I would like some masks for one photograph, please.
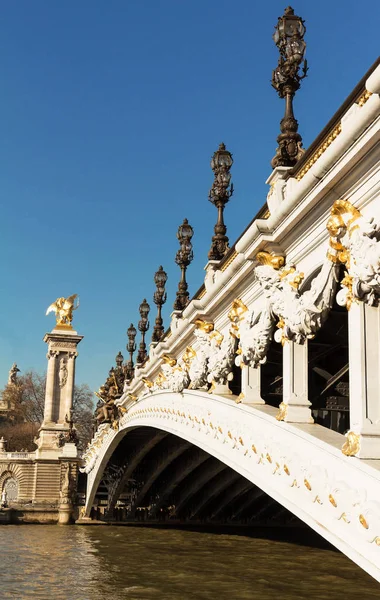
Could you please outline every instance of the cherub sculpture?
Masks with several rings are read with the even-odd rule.
[[[73,294],[67,298],[61,297],[59,298],[48,307],[46,314],[47,316],[50,312],[54,312],[56,316],[56,325],[65,325],[70,327],[73,319],[73,311],[79,307],[79,299],[77,294]],[[75,307],[75,301],[78,297],[77,304]]]
[[[193,355],[189,361],[188,366],[188,371],[190,379],[189,389],[198,389],[207,388],[208,363],[211,352],[211,342],[209,334],[213,331],[214,327],[213,323],[203,321],[199,319],[195,323],[196,327],[194,334],[198,342],[195,352],[192,348]]]
[[[189,377],[185,362],[179,362],[168,355],[164,354],[162,357],[163,361],[162,370],[164,377],[164,382],[161,389],[168,389],[174,392],[180,393],[189,385]]]
[[[227,386],[227,382],[233,380],[233,368],[238,341],[233,327],[229,332],[228,336],[224,337],[220,332],[215,330],[210,334],[211,344],[211,352],[208,363],[208,370],[207,381],[212,384],[211,392],[218,386]]]

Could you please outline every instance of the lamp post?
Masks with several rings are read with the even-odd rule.
[[[179,283],[175,301],[173,307],[175,311],[183,311],[189,303],[189,298],[188,285],[186,281],[186,270],[192,261],[193,257],[192,245],[191,240],[194,233],[192,228],[189,224],[187,219],[184,219],[183,224],[179,226],[177,233],[177,238],[180,244],[180,249],[177,251],[175,259],[176,264],[181,268],[181,278]]]
[[[213,203],[218,210],[218,215],[217,222],[214,228],[214,235],[212,238],[212,244],[208,256],[209,260],[213,260],[218,261],[222,259],[228,250],[228,237],[225,235],[227,230],[223,218],[224,208],[233,193],[233,184],[230,185],[231,176],[230,171],[233,161],[231,153],[226,148],[224,143],[220,143],[218,150],[214,154],[211,160],[211,167],[214,173],[214,181],[211,189],[209,193],[209,201]]]
[[[304,152],[301,136],[298,132],[298,123],[293,114],[293,98],[300,86],[300,82],[307,74],[307,62],[304,58],[306,48],[306,44],[303,38],[306,30],[303,19],[295,15],[293,10],[290,6],[285,9],[283,16],[278,19],[273,38],[279,50],[280,54],[278,65],[272,74],[272,85],[276,90],[281,98],[285,98],[285,113],[280,125],[281,132],[277,139],[278,145],[275,155],[271,162],[272,167],[291,167],[295,165]],[[302,64],[302,73],[299,72]]]
[[[127,331],[128,340],[128,344],[126,346],[127,351],[128,351],[130,356],[129,360],[125,366],[125,379],[130,382],[134,376],[134,369],[133,354],[136,349],[136,345],[135,340],[137,332],[132,322]]]
[[[145,298],[139,308],[141,319],[138,324],[138,328],[142,335],[141,341],[139,347],[137,358],[136,362],[139,364],[143,363],[147,357],[145,339],[145,334],[149,328],[148,313],[149,315],[150,307]]]
[[[113,377],[117,390],[117,394],[120,396],[122,392],[125,378],[125,373],[122,365],[123,365],[124,358],[120,351],[119,351],[115,359],[116,364],[116,368],[113,372]]]
[[[154,302],[157,306],[157,316],[155,320],[155,323],[152,336],[152,343],[158,343],[161,339],[164,332],[163,321],[161,314],[162,306],[166,302],[167,296],[165,289],[165,285],[167,281],[167,275],[162,266],[160,266],[154,277],[154,281],[156,285],[156,290],[153,297]]]
[[[123,366],[122,365],[124,358],[120,351],[119,351],[115,359],[116,365],[118,370],[119,369]]]

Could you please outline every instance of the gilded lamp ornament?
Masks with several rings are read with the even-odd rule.
[[[285,9],[284,15],[278,19],[273,38],[280,53],[278,65],[272,74],[272,85],[278,93],[279,97],[285,99],[285,113],[280,125],[281,132],[277,139],[278,145],[275,156],[271,162],[273,168],[280,167],[291,167],[295,165],[304,152],[301,136],[298,132],[298,123],[293,114],[293,98],[300,85],[301,80],[307,76],[307,62],[304,58],[306,48],[306,44],[303,38],[306,30],[303,19],[295,15],[293,10],[290,6]]]
[[[232,154],[226,148],[224,143],[221,143],[211,159],[211,167],[214,173],[214,181],[211,189],[209,193],[209,201],[216,206],[218,213],[218,217],[217,222],[214,228],[214,235],[212,239],[212,244],[208,256],[209,260],[220,261],[225,255],[229,248],[228,244],[229,240],[226,234],[227,229],[225,225],[223,215],[225,206],[233,194],[233,184],[231,183],[231,177],[230,170],[233,163]]]
[[[79,299],[77,294],[74,294],[66,298],[62,297],[59,298],[48,307],[46,314],[47,316],[50,312],[54,312],[56,317],[56,322],[57,328],[68,329],[72,329],[73,311],[79,307]],[[75,306],[75,301],[77,298],[77,303]]]

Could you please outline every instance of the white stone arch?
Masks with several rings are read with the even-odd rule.
[[[119,432],[110,428],[98,437],[98,447],[89,451],[91,458],[87,464],[88,476],[86,515],[90,512],[96,490],[108,461],[124,435],[133,427],[150,427],[173,434],[204,450],[243,476],[302,520],[380,581],[380,505],[377,512],[367,507],[376,505],[380,492],[380,474],[372,469],[368,473],[358,458],[344,456],[340,449],[345,436],[330,431],[329,443],[323,441],[322,427],[315,425],[311,435],[309,426],[300,425],[296,428],[290,424],[277,421],[272,414],[224,398],[198,391],[187,390],[180,394],[164,391],[146,395],[133,405],[121,419]],[[365,494],[358,498],[357,489],[367,490]],[[364,519],[365,514],[371,514],[371,519]]]

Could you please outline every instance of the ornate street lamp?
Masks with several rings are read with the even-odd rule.
[[[308,68],[306,59],[304,59],[306,44],[303,38],[306,30],[303,19],[295,15],[293,10],[290,6],[285,9],[284,15],[278,19],[273,38],[280,52],[280,56],[277,68],[272,72],[272,85],[276,90],[281,98],[285,98],[285,114],[280,124],[281,132],[277,139],[278,145],[275,156],[271,162],[273,169],[280,166],[291,167],[295,165],[304,152],[301,136],[298,132],[298,123],[293,114],[293,100],[295,93],[300,88],[300,81],[306,76]],[[299,72],[302,64],[302,73]]]
[[[163,320],[161,315],[162,305],[166,302],[167,296],[165,289],[165,285],[167,281],[167,275],[162,266],[160,266],[154,277],[154,281],[156,285],[156,291],[154,294],[153,299],[158,308],[158,309],[152,336],[152,343],[158,343],[161,339],[164,333]]]
[[[211,160],[211,167],[214,173],[214,181],[211,189],[209,193],[209,200],[215,205],[218,210],[218,218],[214,230],[215,234],[212,239],[212,244],[208,256],[209,260],[219,261],[223,258],[228,250],[228,238],[226,234],[227,229],[224,223],[223,214],[225,205],[229,200],[233,193],[233,184],[230,185],[231,176],[230,171],[233,161],[231,153],[226,148],[222,142],[217,150],[214,154]]]
[[[112,377],[116,386],[118,395],[122,394],[125,377],[125,372],[123,368],[123,364],[124,358],[120,351],[119,351],[115,359],[116,365],[116,369],[114,369]]]
[[[189,303],[189,298],[188,285],[186,281],[186,270],[192,261],[193,257],[192,245],[191,240],[194,233],[192,228],[189,224],[187,219],[184,219],[183,224],[178,227],[177,238],[180,244],[180,249],[177,251],[175,259],[176,264],[181,267],[181,279],[178,285],[178,289],[173,307],[177,311],[183,311]]]
[[[115,359],[116,365],[119,370],[122,366],[124,359],[124,358],[120,351],[119,351]]]
[[[138,328],[142,335],[141,341],[139,347],[136,363],[141,365],[147,357],[145,339],[145,334],[149,328],[148,313],[149,315],[150,307],[145,298],[139,308],[141,319],[138,324]]]
[[[130,357],[128,361],[125,366],[125,377],[128,382],[132,381],[134,374],[134,369],[133,354],[136,349],[136,345],[135,340],[137,332],[132,322],[127,331],[128,341],[126,348],[129,353]]]

